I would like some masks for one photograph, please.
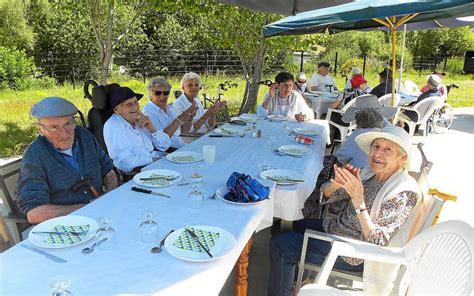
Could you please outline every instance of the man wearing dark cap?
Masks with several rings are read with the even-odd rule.
[[[373,88],[370,94],[372,94],[378,97],[379,98],[386,94],[391,93],[392,93],[392,71],[388,69],[385,69],[381,72],[377,74],[379,74],[380,84]]]
[[[318,71],[311,78],[308,82],[308,89],[311,91],[317,91],[332,92],[337,90],[336,84],[329,74],[330,63],[324,62],[320,62],[318,65]]]
[[[157,130],[149,118],[140,112],[138,101],[144,95],[134,93],[134,91],[127,87],[120,87],[110,94],[109,101],[110,110],[115,113],[107,120],[104,126],[104,139],[110,156],[113,160],[115,166],[126,173],[131,173],[134,169],[145,166],[159,159],[170,146],[171,142],[170,137],[161,130]]]
[[[36,123],[40,134],[27,149],[23,157],[20,169],[20,173],[15,194],[21,211],[26,215],[30,223],[35,224],[56,217],[66,215],[87,204],[94,198],[103,193],[103,186],[109,191],[117,187],[117,179],[112,162],[99,145],[93,135],[86,129],[75,124],[74,116],[77,112],[77,108],[67,100],[57,97],[48,97],[33,105],[29,114],[37,119]]]

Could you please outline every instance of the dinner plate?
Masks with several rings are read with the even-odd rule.
[[[307,136],[315,136],[320,134],[322,132],[318,129],[302,128],[295,128],[293,131],[296,133]]]
[[[309,91],[309,93],[316,95],[321,95],[325,93],[322,91]]]
[[[166,154],[166,159],[172,162],[179,163],[192,163],[200,161],[203,159],[203,155],[201,153],[189,151],[176,151],[167,155]]]
[[[235,127],[231,127],[225,126],[227,127],[221,127],[214,129],[214,133],[221,135],[228,136],[239,136],[244,133],[244,129],[239,128]]]
[[[279,147],[278,146],[278,151],[279,151],[286,154],[296,156],[303,156],[308,155],[312,153],[312,150],[309,148],[299,145],[283,145]]]
[[[229,191],[227,186],[222,186],[218,188],[216,192],[216,197],[228,203],[239,205],[251,205],[260,203],[265,201],[266,199],[258,201],[253,201],[246,203],[240,202],[236,202],[228,200],[224,198],[224,195],[228,193]]]
[[[292,185],[300,183],[304,183],[296,180],[304,180],[304,176],[297,172],[291,170],[279,169],[272,169],[274,170],[269,170],[261,172],[260,175],[261,178],[273,181],[275,181],[277,185]]]
[[[168,236],[165,241],[165,250],[171,255],[175,257],[186,261],[203,262],[211,261],[219,259],[229,254],[230,251],[234,248],[236,241],[234,236],[228,231],[218,227],[201,225],[197,226],[189,226],[198,236],[200,241],[207,246],[208,250],[212,255],[214,257],[210,257],[205,251],[196,251],[201,248],[195,243],[187,233],[183,227],[175,231]],[[207,238],[212,237],[212,240]]]
[[[53,218],[45,221],[33,227],[29,233],[28,238],[33,245],[44,248],[64,248],[74,246],[90,240],[94,237],[99,227],[98,223],[93,219],[85,216],[69,215]],[[87,230],[86,234],[77,236],[68,234],[37,234],[33,232],[54,232],[81,231],[83,230]]]
[[[273,121],[283,121],[287,120],[287,117],[283,115],[267,115],[267,118]]]
[[[258,118],[258,115],[254,114],[242,114],[238,116],[238,118],[244,121],[252,123],[256,122]]]
[[[163,187],[172,185],[177,183],[181,181],[182,175],[176,171],[163,169],[156,169],[152,170],[149,170],[141,172],[137,174],[133,177],[133,181],[137,184],[142,186],[153,187]],[[156,179],[150,180],[139,180],[145,178],[152,178],[157,177]],[[167,178],[159,178],[163,176]]]

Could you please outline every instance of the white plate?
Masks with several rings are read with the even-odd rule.
[[[233,127],[220,127],[215,129],[214,128],[214,133],[221,135],[228,136],[238,136],[244,133],[244,129]]]
[[[218,188],[216,192],[216,197],[228,203],[239,205],[251,205],[260,203],[265,201],[266,199],[254,202],[250,202],[246,203],[235,202],[228,200],[224,198],[224,195],[228,193],[229,191],[227,187],[228,186],[222,186]]]
[[[267,177],[285,176],[291,179],[300,180],[304,180],[304,176],[295,171],[282,169],[272,169],[274,170],[269,170],[261,172],[260,175],[261,178],[266,179],[271,181],[275,181],[277,185],[292,185],[297,184],[303,182],[276,181]]]
[[[236,241],[234,236],[229,232],[221,228],[212,226],[204,226],[200,225],[191,227],[212,232],[218,232],[220,235],[215,244],[210,250],[210,252],[213,256],[212,258],[208,256],[206,252],[200,252],[185,250],[174,246],[174,243],[185,229],[186,228],[181,228],[177,230],[172,233],[166,238],[164,246],[169,254],[179,259],[188,261],[201,262],[211,261],[219,259],[227,255],[232,250],[235,245]]]
[[[152,170],[149,170],[141,172],[137,174],[133,177],[133,181],[137,184],[142,186],[153,187],[164,187],[172,185],[177,183],[181,181],[182,177],[183,176],[179,173],[175,171],[162,169],[156,169]],[[157,175],[172,176],[177,178],[165,183],[157,183],[153,184],[143,180],[140,180],[140,178],[148,178],[153,174]]]
[[[278,146],[278,150],[283,153],[290,155],[299,156],[304,156],[308,155],[312,153],[312,150],[309,148],[299,145],[283,145],[279,147]]]
[[[252,123],[256,122],[258,118],[258,115],[254,114],[240,114],[238,118],[244,121]]]
[[[67,216],[57,217],[45,221],[33,227],[29,233],[28,238],[31,243],[39,247],[46,248],[64,248],[74,246],[82,243],[88,241],[94,237],[99,226],[97,222],[93,219],[83,216],[69,215]],[[80,241],[73,242],[69,243],[48,243],[44,242],[51,236],[48,234],[35,234],[32,232],[43,231],[54,231],[54,227],[58,225],[71,226],[89,225],[89,229],[86,236],[82,237]]]
[[[318,129],[300,128],[295,128],[294,131],[295,132],[302,135],[309,136],[315,136],[320,134],[322,132]]]
[[[322,95],[325,93],[322,91],[309,91],[309,93],[316,95]]]
[[[166,154],[166,159],[172,162],[179,163],[192,163],[200,161],[204,158],[203,157],[201,153],[189,151],[176,151],[167,155]],[[184,159],[185,158],[189,158],[189,160]],[[192,156],[193,160],[190,160]],[[178,159],[173,159],[173,158],[177,158]],[[183,159],[179,159],[179,158],[183,158]]]
[[[283,115],[267,115],[267,118],[273,121],[283,121],[287,120],[287,117]]]

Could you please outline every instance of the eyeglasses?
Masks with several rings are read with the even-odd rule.
[[[297,83],[301,84],[306,83],[306,80],[302,81],[297,80]]]
[[[161,96],[162,94],[166,96],[168,96],[170,93],[170,91],[153,91],[156,96]]]
[[[38,122],[37,124],[49,132],[50,134],[55,135],[59,135],[63,129],[64,130],[66,131],[69,133],[70,133],[75,129],[76,125],[76,123],[74,122],[69,122],[62,126],[54,125],[48,127]]]

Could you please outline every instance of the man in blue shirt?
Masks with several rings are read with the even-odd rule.
[[[36,124],[40,134],[27,149],[23,157],[20,169],[20,176],[17,183],[16,196],[20,209],[27,216],[29,223],[36,224],[55,217],[66,215],[80,208],[105,191],[109,191],[117,187],[118,183],[112,162],[88,130],[75,124],[74,116],[77,112],[77,108],[67,100],[57,97],[48,97],[33,105],[29,114],[37,119]],[[82,182],[85,186],[76,186]]]

